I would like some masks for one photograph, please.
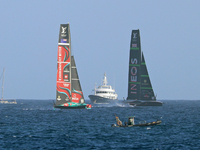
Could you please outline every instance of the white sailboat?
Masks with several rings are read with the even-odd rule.
[[[2,96],[0,102],[2,104],[17,104],[16,99],[5,99],[3,98],[4,88],[4,79],[5,73],[5,69],[4,67],[3,72],[0,78],[0,79],[3,78],[2,81]]]

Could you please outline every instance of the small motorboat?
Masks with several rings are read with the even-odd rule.
[[[145,121],[138,123],[140,124],[128,125],[120,125],[112,124],[111,127],[129,127],[142,126],[150,126],[157,125],[161,124],[162,121],[160,120],[156,120],[158,121],[146,123]]]

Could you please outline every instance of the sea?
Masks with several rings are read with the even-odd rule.
[[[136,107],[125,105],[120,102],[114,105],[93,105],[92,109],[62,110],[53,108],[53,100],[22,100],[18,99],[16,104],[0,104],[0,149],[17,150],[88,150],[130,150],[134,149],[149,150],[190,150],[200,149],[200,100],[162,100],[164,106],[154,107]],[[112,124],[116,124],[115,115],[124,123],[128,119],[127,116],[135,116],[135,124],[143,121],[150,122],[158,120],[163,121],[160,125],[145,127],[131,127],[121,128],[111,127]]]

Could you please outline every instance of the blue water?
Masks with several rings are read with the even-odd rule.
[[[65,110],[53,109],[52,100],[17,100],[18,104],[0,104],[0,149],[47,149],[120,149],[161,149],[159,150],[168,149],[182,150],[189,149],[200,149],[200,105],[200,101],[188,100],[180,100],[176,101],[169,100],[161,101],[164,102],[163,107],[125,107],[120,104],[118,106],[102,107],[95,106],[90,110],[83,109],[79,110]],[[162,120],[161,125],[146,127],[118,128],[112,128],[111,124],[115,123],[115,114],[119,117],[122,122],[128,121],[127,120],[126,116],[135,116],[135,123],[144,120],[148,122],[154,121],[158,119]]]

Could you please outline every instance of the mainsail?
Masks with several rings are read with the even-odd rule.
[[[2,77],[2,96],[0,100],[0,103],[3,104],[17,104],[17,103],[16,99],[4,99],[3,95],[4,93],[4,80],[5,72],[5,68],[4,68],[2,73],[0,77],[0,81]]]
[[[137,30],[132,30],[131,40],[130,45],[130,53],[129,64],[128,91],[128,95],[127,100],[156,100],[150,80],[145,62],[144,56],[141,52],[141,48],[140,35],[139,29]]]
[[[61,24],[60,27],[59,39],[58,43],[58,47],[57,64],[57,85],[56,92],[56,105],[60,105],[71,101],[71,69],[70,65],[71,59],[71,48],[70,33],[69,24]]]
[[[128,95],[127,100],[139,99],[138,98],[140,97],[140,73],[141,55],[141,50],[140,39],[140,35],[139,30],[132,30],[131,40],[130,45],[130,51],[129,66],[128,89]]]
[[[85,100],[84,99],[83,94],[78,76],[78,74],[74,58],[74,56],[71,56],[71,46],[70,29],[69,24],[61,24],[60,27],[59,37],[58,46],[57,67],[57,73],[56,94],[56,102],[54,105],[55,108],[62,108],[66,109],[71,108],[88,108],[88,105],[91,109],[91,105],[87,104],[85,104]]]

